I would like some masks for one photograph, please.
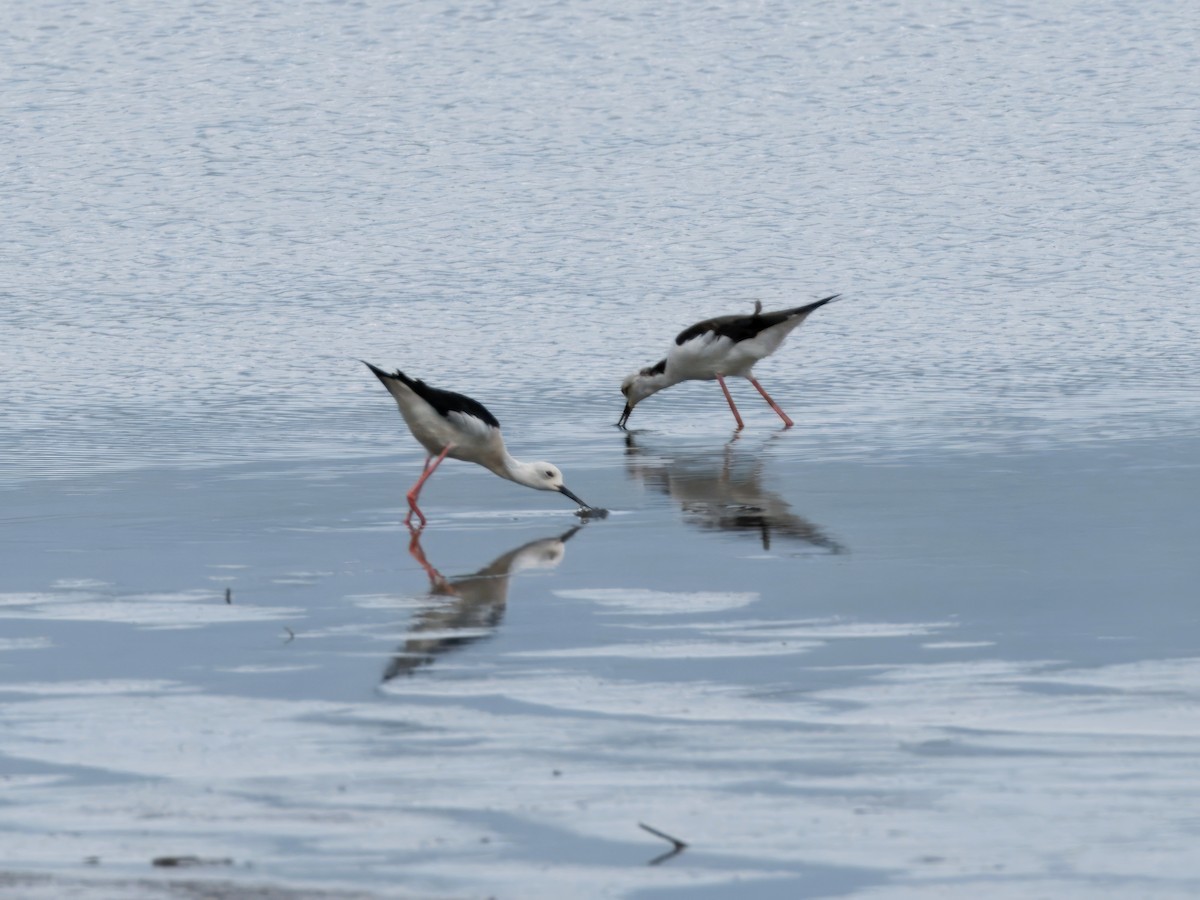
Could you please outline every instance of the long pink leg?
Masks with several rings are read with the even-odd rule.
[[[425,526],[426,522],[425,518],[415,506],[411,495],[409,501],[410,508],[408,514],[404,520],[404,524],[409,527],[410,533],[414,531],[411,522],[414,509],[421,515],[421,522],[420,529],[417,529],[417,533]],[[429,469],[434,455],[428,453],[423,465],[422,475],[419,480],[410,491],[410,495],[416,492]]]
[[[744,423],[736,407],[722,375],[717,374],[716,378],[728,402],[737,423],[737,431],[744,429]]]
[[[752,383],[775,412],[778,414],[785,424],[785,427],[793,427],[794,423],[775,402],[756,379],[751,376],[747,375],[747,379]]]
[[[410,524],[414,511],[417,515],[423,528],[426,523],[426,519],[418,505],[418,498],[422,487],[440,464],[454,445],[448,444],[430,465],[427,457],[425,468],[421,476],[406,495],[409,504],[410,510],[404,521],[406,525]]]

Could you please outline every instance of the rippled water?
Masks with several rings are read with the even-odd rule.
[[[4,227],[0,239],[0,762],[1,888],[181,896],[168,882],[271,886],[278,896],[734,896],[1030,896],[1195,896],[1196,624],[1200,329],[1195,297],[1197,48],[1190,10],[1180,5],[784,4],[207,3],[191,6],[83,1],[18,6],[0,37]],[[362,358],[481,398],[504,424],[515,456],[553,458],[578,494],[614,512],[580,529],[564,506],[459,464],[441,471],[426,494],[433,525],[411,546],[401,499],[422,458]],[[757,375],[799,425],[790,432],[739,382],[747,431],[731,444],[729,412],[713,384],[680,385],[637,408],[632,437],[615,431],[621,376],[660,358],[673,334],[702,316],[800,303],[839,290],[848,299],[818,312]],[[641,821],[691,843],[671,860]],[[149,861],[174,854],[207,863],[159,873]]]
[[[847,291],[855,300],[814,317],[794,347],[762,367],[763,381],[804,409],[807,437],[829,453],[964,447],[1194,430],[1199,400],[1194,237],[1200,190],[1193,114],[1197,55],[1187,11],[1167,3],[1096,10],[1091,7],[837,6],[801,12],[780,4],[625,4],[608,13],[571,4],[203,5],[194,9],[78,2],[15,10],[2,75],[11,123],[1,141],[6,191],[0,384],[6,479],[133,466],[379,453],[394,446],[395,428],[379,415],[378,388],[352,360],[390,362],[482,396],[502,420],[539,443],[616,419],[619,377],[658,358],[674,332],[701,316]],[[678,392],[658,415],[678,424],[712,405],[710,392]]]

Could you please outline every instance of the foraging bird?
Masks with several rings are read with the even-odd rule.
[[[744,428],[744,424],[725,383],[724,378],[739,376],[748,379],[789,428],[794,424],[750,372],[757,362],[775,352],[787,336],[815,310],[841,296],[836,294],[804,306],[763,314],[761,302],[757,301],[753,315],[729,315],[706,320],[693,325],[680,333],[664,359],[625,378],[621,388],[627,402],[617,426],[624,428],[635,406],[649,396],[663,389],[686,380],[715,380],[719,383],[740,430]]]
[[[428,452],[423,473],[406,495],[411,510],[404,521],[407,525],[415,512],[423,527],[427,520],[418,505],[419,494],[424,484],[447,456],[481,465],[502,477],[538,490],[557,491],[579,504],[585,510],[597,513],[564,485],[561,470],[547,462],[523,463],[511,457],[505,447],[496,418],[478,401],[460,394],[434,388],[399,371],[390,374],[363,360],[393,396],[411,432]]]

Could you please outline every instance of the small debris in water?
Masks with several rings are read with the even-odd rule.
[[[181,867],[204,866],[233,866],[233,860],[229,858],[204,858],[192,855],[183,855],[181,856],[169,856],[157,857],[152,860],[152,865],[156,867]]]

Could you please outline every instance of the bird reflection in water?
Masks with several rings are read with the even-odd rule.
[[[762,485],[763,454],[757,453],[750,459],[735,459],[733,447],[738,436],[725,445],[721,454],[705,454],[666,457],[651,453],[638,446],[634,434],[626,433],[626,469],[629,476],[670,497],[681,506],[685,522],[703,529],[752,533],[760,539],[764,550],[770,550],[775,539],[783,539],[837,554],[845,552],[846,547],[826,534],[815,524],[792,511],[791,506],[778,494]]]
[[[409,629],[411,635],[389,663],[383,675],[385,682],[432,663],[438,656],[489,637],[503,618],[506,608],[510,577],[518,571],[531,568],[548,569],[556,567],[565,555],[565,542],[584,526],[577,525],[557,536],[531,541],[503,554],[475,573],[457,578],[447,578],[429,563],[420,542],[421,529],[411,529],[410,553],[426,572],[430,580],[430,598],[435,601],[418,613]]]

